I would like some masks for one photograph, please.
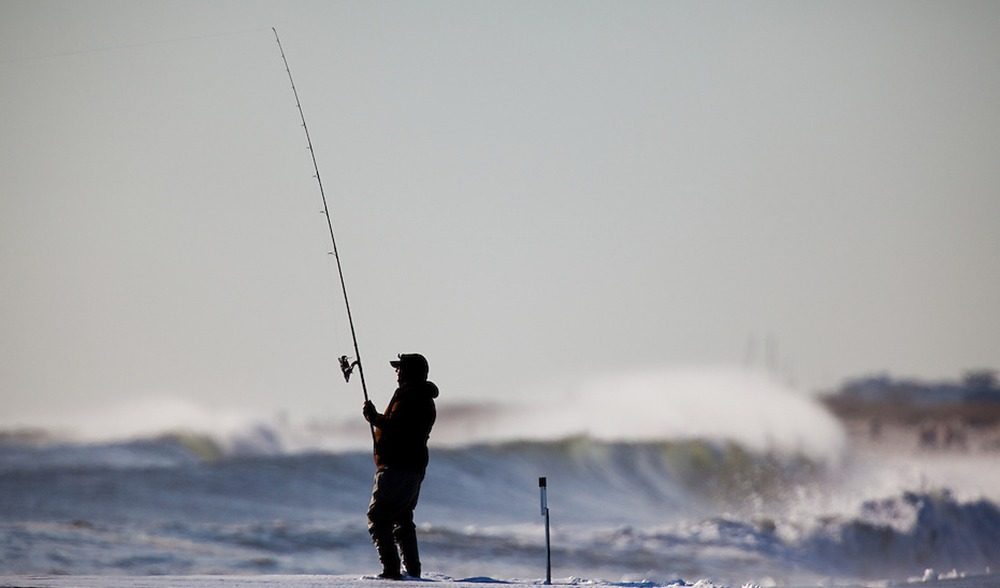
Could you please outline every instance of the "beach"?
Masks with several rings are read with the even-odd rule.
[[[282,575],[236,576],[232,575],[194,576],[0,576],[0,587],[7,588],[377,588],[388,588],[399,586],[400,582],[361,579],[355,576],[331,575]],[[444,576],[425,580],[407,580],[403,586],[418,586],[432,585],[441,588],[480,588],[491,585],[500,585],[510,588],[534,588],[543,584],[543,580],[505,580],[489,578],[454,579]],[[914,588],[994,588],[1000,585],[1000,575],[995,574],[970,577],[939,579],[897,584],[881,584],[881,586],[910,586]],[[667,584],[649,582],[613,583],[570,578],[552,580],[555,586],[581,586],[631,588],[679,588],[683,587],[712,588],[719,586],[707,581],[686,582],[682,580]],[[840,588],[870,588],[873,584],[826,584]]]

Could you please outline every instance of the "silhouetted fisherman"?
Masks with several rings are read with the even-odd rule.
[[[427,361],[421,354],[401,354],[389,364],[397,370],[398,386],[383,415],[378,413],[371,401],[364,403],[363,412],[365,419],[374,426],[376,471],[371,499],[367,514],[369,531],[378,553],[382,566],[381,578],[402,579],[400,554],[407,576],[420,577],[421,569],[413,515],[428,462],[427,442],[436,417],[435,399],[439,392],[435,384],[427,380],[429,370]]]

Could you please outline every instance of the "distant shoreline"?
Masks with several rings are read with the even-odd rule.
[[[838,396],[823,398],[824,404],[843,424],[850,440],[859,445],[893,450],[906,449],[918,452],[948,452],[1000,454],[1000,404],[993,402],[969,402],[934,404],[929,405],[909,402],[872,401]]]
[[[873,401],[861,400],[839,396],[822,398],[822,402],[836,415],[845,420],[868,420],[876,418],[884,422],[906,425],[917,425],[930,421],[959,421],[968,426],[977,427],[1000,427],[1000,403],[992,402],[961,402],[934,404],[923,404],[901,401]]]

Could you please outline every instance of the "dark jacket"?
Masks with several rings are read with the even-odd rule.
[[[375,461],[378,469],[389,467],[424,472],[428,463],[428,453],[427,444],[436,416],[435,399],[439,393],[437,386],[430,381],[425,382],[407,383],[396,390],[384,413],[375,417],[372,422],[375,428]]]

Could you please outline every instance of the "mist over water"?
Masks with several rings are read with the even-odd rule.
[[[499,412],[492,423],[477,423],[476,429],[468,431],[474,440],[535,439],[557,439],[572,436],[583,436],[606,441],[649,441],[695,439],[734,442],[754,451],[805,455],[815,459],[837,459],[844,448],[845,436],[838,422],[811,397],[791,389],[763,373],[728,367],[711,368],[661,369],[638,370],[630,373],[599,375],[591,378],[548,383],[530,390],[526,395],[531,398]],[[449,443],[463,442],[462,436],[445,429],[443,440]]]
[[[838,459],[844,448],[845,436],[838,422],[810,396],[795,391],[760,372],[728,367],[707,368],[655,369],[552,381],[531,386],[501,402],[480,403],[451,401],[445,388],[438,403],[439,417],[432,436],[432,445],[451,447],[474,443],[531,440],[552,440],[580,436],[605,441],[652,441],[694,439],[734,442],[754,451],[805,455],[814,459]],[[349,450],[366,448],[370,441],[358,407],[343,401],[333,408],[349,414],[316,415],[306,420],[280,411],[268,414],[234,407],[212,408],[177,396],[159,395],[136,398],[109,406],[95,406],[79,413],[16,418],[0,416],[0,426],[10,430],[29,428],[43,430],[59,438],[80,442],[110,442],[175,433],[205,435],[225,445],[245,445],[260,435],[261,451]]]

